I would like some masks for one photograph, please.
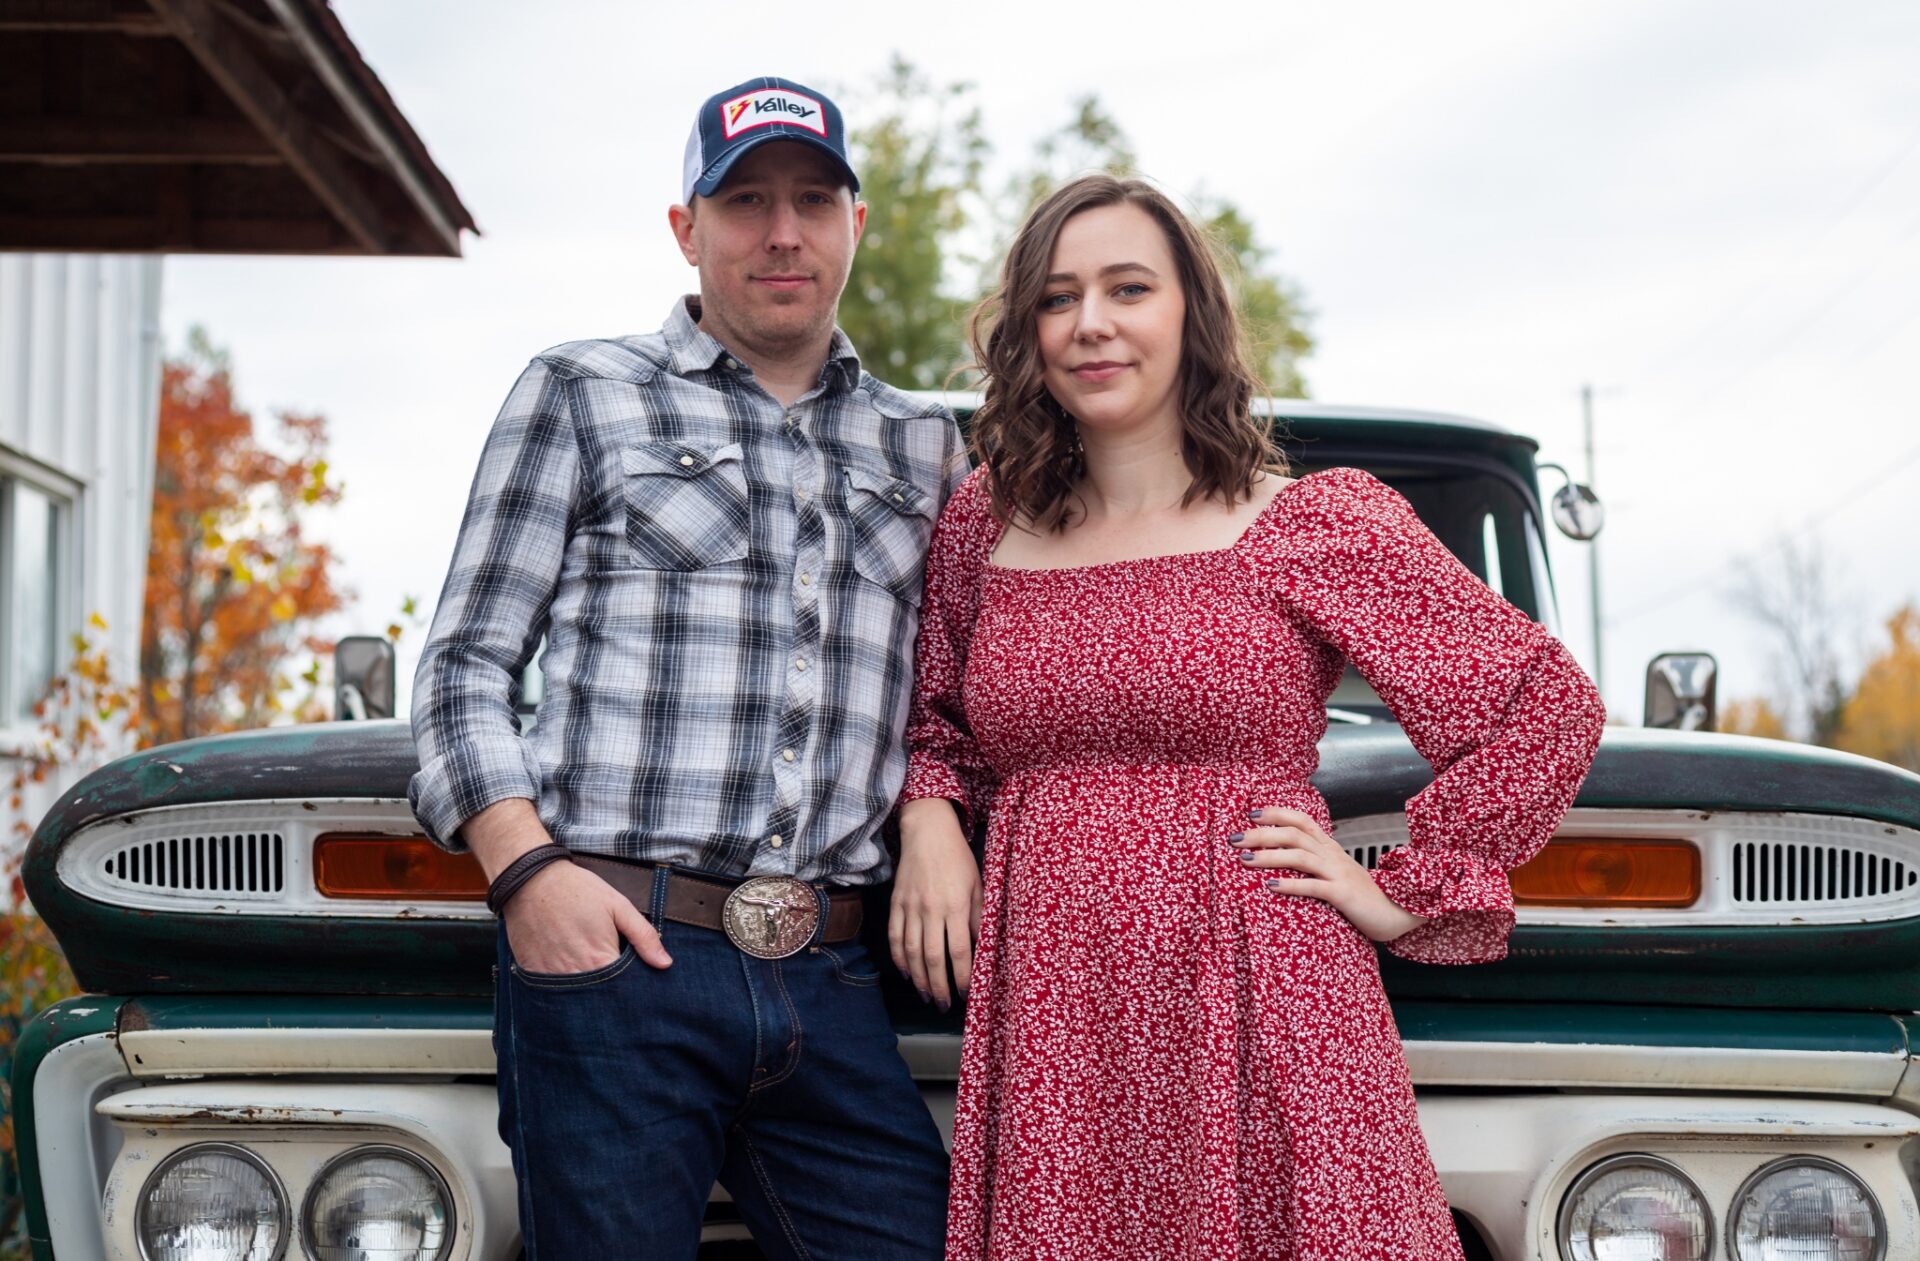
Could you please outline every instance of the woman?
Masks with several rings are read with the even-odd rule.
[[[1604,714],[1595,690],[1562,646],[1460,566],[1394,491],[1356,469],[1288,479],[1249,406],[1259,386],[1244,362],[1228,290],[1194,226],[1150,184],[1099,176],[1068,184],[1031,214],[972,333],[987,383],[972,435],[981,464],[941,515],[929,560],[891,940],[897,965],[944,1002],[948,966],[971,989],[955,1128],[948,1257],[1289,1258],[1299,1261],[1459,1261],[1460,1246],[1424,1140],[1372,943],[1421,962],[1464,963],[1501,958],[1513,919],[1507,872],[1547,842],[1590,764]],[[1368,679],[1439,774],[1407,807],[1411,841],[1368,873],[1331,840],[1327,806],[1310,784],[1328,696],[1347,661]],[[983,811],[990,816],[982,885],[964,837]]]

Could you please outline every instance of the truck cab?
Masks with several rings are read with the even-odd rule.
[[[1809,747],[1687,730],[1614,726],[1555,840],[1514,876],[1519,920],[1506,961],[1461,969],[1382,958],[1428,1141],[1469,1256],[1480,1261],[1827,1261],[1920,1259],[1920,1073],[1910,1035],[1920,1010],[1920,777],[1880,763]],[[88,994],[44,1011],[25,1031],[15,1056],[13,1102],[33,1252],[42,1261],[380,1256],[398,1261],[504,1261],[520,1254],[510,1159],[496,1132],[490,969],[495,933],[477,864],[428,843],[405,803],[416,754],[404,722],[371,720],[263,730],[149,749],[100,769],[70,790],[39,826],[26,859],[25,883]],[[1353,464],[1396,487],[1467,567],[1548,628],[1556,626],[1536,444],[1525,436],[1457,416],[1277,401],[1294,472]],[[1337,839],[1367,865],[1407,839],[1403,805],[1432,774],[1357,674],[1337,690],[1315,781],[1334,812]],[[963,1013],[939,1014],[891,975],[884,989],[905,1056],[937,1121],[951,1117]],[[1683,670],[1654,670],[1668,723],[1700,728],[1712,703]],[[723,1193],[709,1206],[704,1258],[758,1256]],[[876,889],[866,922],[883,952],[886,889]]]

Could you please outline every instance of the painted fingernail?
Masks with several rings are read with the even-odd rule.
[[[1231,835],[1227,838],[1230,844],[1238,845],[1243,844],[1246,838],[1244,832],[1238,832]]]
[[[1267,888],[1271,890],[1277,890],[1281,889],[1283,885],[1283,881],[1278,878],[1270,878],[1264,882]]]
[[[918,992],[923,1002],[932,1002],[932,997],[929,991],[921,987]]]
[[[1255,860],[1256,856],[1254,852],[1250,850],[1243,850],[1239,856],[1240,860],[1245,864],[1251,865]]]
[[[951,1008],[950,1002],[946,1000],[939,1000],[936,1004],[939,1011],[944,1014],[950,1012]]]
[[[1254,808],[1249,811],[1249,817],[1256,820],[1260,819],[1264,811],[1260,808]]]

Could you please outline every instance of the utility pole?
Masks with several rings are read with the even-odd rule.
[[[1593,672],[1596,686],[1604,687],[1600,570],[1597,539],[1588,541],[1589,554],[1590,602],[1593,651]],[[1591,488],[1595,486],[1594,434],[1593,411],[1593,387],[1584,383],[1581,389],[1583,417],[1586,484]]]

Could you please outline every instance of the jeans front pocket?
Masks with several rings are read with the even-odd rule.
[[[627,534],[633,565],[645,569],[691,571],[746,558],[750,535],[749,499],[742,447],[738,444],[717,445],[681,442],[657,442],[622,449]]]
[[[551,974],[528,971],[517,964],[511,964],[511,974],[513,978],[529,988],[543,990],[583,990],[607,983],[625,972],[638,958],[631,944],[623,941],[620,952],[615,959],[606,965],[581,973]]]
[[[933,524],[933,500],[910,481],[858,467],[844,467],[847,506],[852,527],[855,570],[864,578],[916,606],[920,603],[926,557]]]

